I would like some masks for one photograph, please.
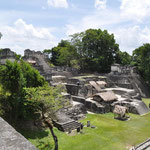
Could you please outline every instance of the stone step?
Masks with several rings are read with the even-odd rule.
[[[63,126],[64,131],[67,131],[71,129],[72,130],[76,129],[80,127],[80,125],[76,124],[78,125],[71,125],[64,127]]]
[[[62,125],[64,127],[68,126],[69,125],[78,125],[79,123],[75,121],[71,121],[73,122],[69,122]]]
[[[67,132],[65,131],[67,131],[76,129],[80,127],[80,123],[76,121],[73,120],[65,123],[54,122],[54,126],[58,128],[59,130]]]
[[[80,127],[80,123],[77,122],[75,123],[76,122],[62,126],[65,132],[66,131],[67,131],[71,129],[72,130],[76,129]]]

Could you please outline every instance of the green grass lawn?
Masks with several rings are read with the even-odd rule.
[[[142,116],[130,114],[131,118],[129,121],[121,121],[113,119],[114,115],[111,113],[107,113],[109,114],[88,114],[86,119],[80,121],[86,124],[87,120],[90,120],[92,125],[96,126],[96,128],[94,129],[85,127],[82,134],[77,134],[76,131],[74,135],[69,135],[65,133],[58,131],[55,127],[54,130],[56,135],[57,135],[59,143],[59,150],[124,150],[129,149],[132,145],[136,145],[144,141],[149,138],[150,138],[150,113],[146,115]],[[39,148],[39,149],[44,150],[52,149],[53,145],[53,140],[48,129],[47,130],[34,132],[32,130],[31,132],[27,131],[22,132],[23,135],[32,143]],[[144,100],[148,105],[150,103],[150,99],[144,99]]]

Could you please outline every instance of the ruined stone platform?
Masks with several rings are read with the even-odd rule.
[[[19,133],[11,126],[5,121],[0,117],[0,150],[37,150],[37,148],[33,145],[24,137]]]

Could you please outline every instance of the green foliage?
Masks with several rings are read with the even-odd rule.
[[[28,119],[34,117],[34,113],[37,112],[41,111],[43,116],[44,116],[44,114],[48,112],[52,118],[55,111],[67,104],[68,101],[65,101],[63,95],[62,97],[61,93],[64,89],[61,87],[51,87],[46,83],[44,78],[40,75],[38,71],[33,68],[27,63],[21,60],[18,63],[17,61],[13,62],[7,61],[5,65],[6,66],[0,66],[0,86],[1,84],[0,91],[0,113],[5,115],[4,116],[10,121],[14,121],[15,122],[20,118],[24,119]]]
[[[150,45],[148,42],[147,44],[143,44],[143,46],[141,46],[133,51],[133,60],[135,67],[136,65],[141,74],[144,78],[146,81],[150,83]]]
[[[45,79],[41,76],[37,70],[33,68],[27,63],[21,60],[20,63],[16,61],[12,62],[8,61],[6,62],[5,66],[0,66],[0,81],[4,89],[12,94],[15,94],[22,93],[24,87],[35,87],[44,85],[45,81]]]
[[[79,64],[79,60],[75,59],[71,60],[70,63],[71,67],[75,68],[79,70],[81,69]]]
[[[41,87],[31,88],[25,88],[26,95],[25,97],[27,101],[28,104],[26,104],[32,108],[31,110],[34,110],[34,112],[39,112],[40,110],[41,114],[42,112],[43,118],[45,113],[48,113],[51,118],[54,116],[54,112],[66,105],[68,101],[65,100],[61,93],[63,91],[62,87],[58,86],[56,87],[52,87],[46,84],[45,85]]]
[[[119,51],[116,56],[116,63],[120,64],[124,66],[127,65],[131,65],[132,59],[132,58],[127,52],[123,52]]]
[[[88,120],[90,120],[92,125],[96,126],[96,128],[94,129],[86,127],[84,127],[83,132],[82,134],[72,131],[72,133],[68,135],[68,134],[62,132],[55,128],[54,127],[54,131],[59,138],[59,149],[62,150],[125,150],[130,149],[130,147],[137,145],[143,142],[150,137],[150,131],[149,127],[150,117],[150,113],[146,115],[142,116],[130,114],[131,118],[129,121],[121,121],[114,119],[114,117],[113,113],[109,113],[107,114],[87,114],[87,116],[84,120],[80,121],[83,122],[85,126]],[[45,129],[45,133],[49,133],[50,134],[44,136],[44,131],[39,131],[39,130],[36,132],[26,131],[26,133],[21,132],[29,141],[40,149],[39,147],[45,147],[43,146],[49,143],[52,147],[53,140],[49,131]],[[150,98],[149,101],[150,103]]]
[[[5,66],[0,65],[0,83],[2,87],[3,91],[2,93],[1,91],[0,100],[1,108],[6,116],[7,118],[8,116],[11,118],[15,121],[16,120],[20,117],[25,117],[24,113],[27,111],[25,103],[26,105],[26,100],[24,99],[25,93],[24,88],[27,87],[35,87],[44,85],[45,81],[43,77],[34,69],[28,64],[22,61],[19,63],[16,61],[13,62],[7,61],[5,65]]]
[[[65,66],[69,66],[70,68],[71,64],[72,59],[77,59],[77,55],[75,47],[73,45],[72,46],[70,42],[66,40],[62,40],[58,45],[57,47],[52,48],[52,54],[51,61],[54,65]]]
[[[22,56],[16,53],[15,54],[15,58],[17,61],[21,60]]]
[[[78,50],[81,60],[81,68],[84,70],[88,70],[102,72],[106,72],[110,71],[110,67],[111,65],[115,60],[116,53],[119,51],[119,47],[118,44],[116,44],[113,34],[109,34],[106,29],[103,31],[99,29],[89,29],[84,32],[85,33],[76,34],[73,37],[71,41],[75,44]]]
[[[7,61],[5,66],[0,66],[0,82],[2,85],[4,89],[4,90],[9,92],[13,95],[21,95],[26,84],[26,81],[23,75],[23,74],[20,64],[16,61],[12,63],[13,62]]]
[[[39,70],[37,70],[30,66],[31,65],[23,61],[21,61],[20,64],[22,69],[23,75],[26,81],[26,87],[34,87],[43,86],[45,82],[44,76],[43,78],[38,71]]]
[[[49,59],[52,52],[51,49],[46,49],[42,51],[44,52],[43,53],[49,57]]]
[[[116,56],[119,50],[119,48],[118,44],[116,44],[113,34],[109,34],[106,29],[103,31],[99,29],[89,29],[84,32],[78,33],[75,34],[71,36],[71,40],[69,41],[62,40],[58,45],[57,47],[52,48],[51,53],[52,57],[51,58],[51,62],[55,65],[60,65],[74,67],[81,69],[83,71],[91,71],[106,72],[110,71],[110,65],[116,61]]]

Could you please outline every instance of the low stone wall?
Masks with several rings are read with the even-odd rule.
[[[0,119],[0,128],[1,126],[0,131],[0,150],[37,150],[37,148],[33,145],[25,138],[19,133],[11,126],[5,121],[1,118]]]
[[[66,87],[68,93],[75,96],[85,97],[89,97],[97,92],[96,91],[91,85],[88,84],[86,85],[81,85],[71,84],[67,84]]]
[[[79,86],[74,84],[68,84],[66,85],[67,93],[68,93],[72,95],[78,96],[78,94]]]
[[[13,58],[6,58],[8,59],[3,58],[5,59],[0,58],[0,63],[1,65],[5,65],[6,61],[8,60],[12,62],[16,61],[15,60],[15,58],[11,57]]]
[[[70,72],[75,75],[79,73],[79,70],[75,68],[64,66],[57,66],[50,68],[55,71],[61,72],[66,71],[66,72]]]
[[[111,87],[116,87],[117,86],[122,88],[133,89],[133,88],[132,84],[128,83],[124,83],[123,85],[123,83],[109,82],[108,81],[108,86]]]
[[[78,102],[83,103],[81,104],[85,104],[85,98],[77,96],[72,96],[72,100]]]

